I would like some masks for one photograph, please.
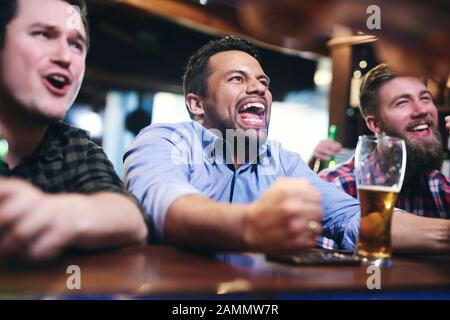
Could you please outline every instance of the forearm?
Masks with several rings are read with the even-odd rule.
[[[216,250],[228,250],[233,251],[238,250],[242,251],[247,249],[244,239],[244,221],[245,213],[248,208],[248,205],[239,205],[216,202],[205,197],[197,195],[185,196],[175,201],[170,207],[166,219],[164,231],[166,241],[170,243],[178,245]]]
[[[393,215],[392,228],[392,243],[394,252],[401,252],[405,253],[409,252],[420,253],[441,253],[450,252],[450,220],[422,217],[408,213],[399,211],[395,211]]]
[[[74,213],[76,222],[76,228],[74,246],[81,248],[89,248],[93,249],[103,247],[109,247],[122,245],[143,243],[147,235],[147,228],[145,224],[144,219],[137,205],[130,199],[123,195],[109,192],[105,192],[92,195],[75,195],[78,199],[77,209]]]

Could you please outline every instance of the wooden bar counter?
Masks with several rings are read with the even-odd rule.
[[[0,261],[0,298],[69,298],[73,297],[102,298],[165,298],[169,299],[214,297],[219,298],[239,298],[244,297],[269,299],[300,298],[365,298],[391,296],[398,298],[409,298],[426,294],[428,298],[438,297],[450,298],[450,255],[423,257],[394,257],[392,267],[381,270],[381,290],[368,290],[367,283],[370,274],[365,265],[345,266],[297,266],[267,261],[264,255],[256,254],[231,254],[211,255],[197,254],[168,246],[144,246],[85,254],[68,254],[56,260],[44,263],[15,263]],[[67,272],[71,265],[79,266],[80,289],[69,289],[73,271]]]

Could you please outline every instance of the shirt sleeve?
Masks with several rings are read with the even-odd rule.
[[[80,193],[83,194],[93,194],[101,192],[110,192],[119,194],[127,197],[136,205],[142,214],[144,213],[143,208],[135,196],[131,192],[126,189],[121,180],[116,173],[112,164],[104,152],[102,148],[89,141],[85,152],[85,158],[78,159],[78,163],[73,177],[70,181],[70,185],[68,188],[68,192]],[[147,226],[149,224],[145,214],[144,219]]]
[[[325,181],[333,184],[340,189],[346,193],[354,198],[357,198],[357,192],[356,183],[353,172],[346,172],[343,170],[339,170],[339,166],[338,168],[322,170],[318,175],[321,179]]]
[[[199,190],[193,187],[189,182],[190,170],[189,158],[192,153],[190,146],[190,141],[186,140],[186,135],[177,133],[172,127],[159,125],[149,127],[140,133],[133,142],[124,156],[124,174],[126,187],[136,196],[143,206],[148,217],[154,240],[160,242],[164,241],[164,228],[168,210],[172,203],[181,197],[194,194],[202,194]]]
[[[360,209],[359,202],[332,184],[321,180],[305,163],[297,154],[289,152],[287,159],[289,171],[287,176],[306,178],[321,194],[321,205],[323,209],[323,216],[322,220],[323,230],[323,236],[332,240],[338,245],[340,249],[351,250],[355,249],[358,236],[360,219]]]
[[[85,152],[85,158],[79,159],[77,166],[69,191],[78,193],[89,194],[106,191],[120,193],[128,196],[132,196],[125,188],[122,182],[116,173],[113,166],[102,149],[94,143],[89,142]]]

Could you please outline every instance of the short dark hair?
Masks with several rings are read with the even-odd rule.
[[[13,20],[17,13],[19,2],[19,0],[1,0],[0,3],[0,49],[2,49],[4,45],[5,37],[6,33],[7,25]],[[80,13],[82,20],[84,26],[86,31],[86,47],[89,48],[89,27],[87,15],[87,9],[85,0],[62,0],[72,5],[76,6],[80,9]]]
[[[223,38],[211,41],[196,51],[190,58],[185,68],[185,71],[183,77],[183,88],[185,96],[186,94],[193,93],[203,97],[207,96],[207,79],[211,73],[209,58],[214,55],[221,52],[237,50],[247,53],[253,57],[261,63],[257,48],[247,40],[231,36],[228,36]],[[191,118],[194,116],[190,113]]]

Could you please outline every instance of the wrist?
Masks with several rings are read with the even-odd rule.
[[[70,241],[73,245],[77,246],[77,244],[81,243],[83,238],[85,234],[89,233],[89,228],[91,224],[91,221],[89,221],[89,214],[86,214],[90,211],[89,204],[86,200],[86,196],[75,194],[69,194],[65,195],[61,195],[59,200],[61,209],[61,214],[63,214],[69,228]]]
[[[443,222],[442,235],[444,250],[446,252],[450,252],[450,220],[442,220]]]
[[[252,228],[253,213],[255,209],[255,203],[250,203],[252,204],[247,204],[242,206],[241,223],[241,233],[240,231],[242,245],[245,251],[256,251],[254,237],[253,233]]]

